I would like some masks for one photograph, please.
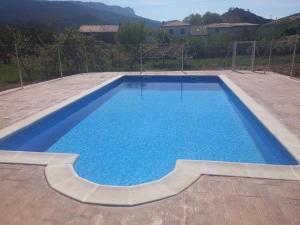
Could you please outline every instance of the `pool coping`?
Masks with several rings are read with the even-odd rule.
[[[202,175],[210,175],[233,176],[256,178],[291,180],[300,180],[300,165],[291,166],[237,163],[214,161],[188,160],[177,160],[174,170],[165,176],[155,181],[143,184],[125,187],[121,186],[112,186],[96,184],[78,176],[73,167],[74,162],[78,159],[79,155],[75,154],[8,151],[0,150],[0,163],[39,165],[45,166],[45,176],[50,187],[62,194],[84,203],[97,204],[112,206],[133,206],[147,203],[171,197],[180,193],[186,189],[196,181]],[[295,159],[300,163],[300,140],[287,128],[270,113],[256,102],[228,78],[223,74],[213,76],[218,76],[231,90],[262,123],[284,146]],[[50,114],[95,91],[124,76],[131,76],[129,75],[119,75],[93,88],[46,109],[11,126],[0,130],[0,138],[7,136]],[[202,75],[191,75],[194,76],[204,76]],[[175,76],[183,76],[181,75],[172,75]]]

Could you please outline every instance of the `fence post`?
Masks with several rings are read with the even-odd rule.
[[[87,55],[86,46],[84,46],[85,56],[86,72],[88,73],[89,72],[88,61]]]
[[[273,52],[273,38],[270,45],[269,56],[267,70],[268,71],[270,71],[271,60]]]
[[[142,53],[143,49],[142,48],[142,44],[140,44],[140,75],[142,75],[143,69],[143,59],[142,56],[143,58]]]
[[[17,63],[18,72],[20,81],[20,85],[23,90],[24,87],[22,75],[20,64],[18,51],[18,47],[16,43],[15,46],[15,51],[16,55]]]
[[[62,65],[61,60],[61,56],[60,51],[59,44],[57,45],[58,57],[59,61],[60,73],[60,78],[62,79],[63,78]]]
[[[255,63],[256,47],[256,41],[254,41],[253,44],[251,58],[251,70],[253,73],[254,69]]]
[[[237,47],[237,42],[235,41],[233,45],[233,49],[232,62],[232,71],[235,71],[236,69],[236,55],[237,51],[236,53]]]
[[[290,76],[293,76],[294,68],[296,53],[298,40],[298,36],[295,41],[294,46],[293,54],[291,67],[290,74]]]
[[[184,44],[182,44],[181,49],[181,70],[183,73],[184,69]]]

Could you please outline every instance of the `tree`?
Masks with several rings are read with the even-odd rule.
[[[126,23],[121,25],[118,32],[117,37],[118,42],[125,50],[131,57],[129,57],[130,65],[131,70],[133,68],[133,64],[139,60],[139,54],[140,44],[144,43],[147,35],[148,31],[144,24],[141,22],[128,22]]]
[[[220,14],[208,12],[204,14],[202,18],[202,21],[204,25],[215,23],[219,23],[223,22],[223,20]]]
[[[188,54],[192,56],[194,58],[199,58],[205,56],[206,52],[207,42],[205,39],[206,38],[196,37],[190,37],[187,41],[188,50]]]
[[[201,25],[203,24],[202,17],[200,14],[191,14],[191,15],[185,18],[184,21],[190,23],[192,25]]]
[[[233,40],[233,36],[231,34],[223,32],[222,32],[217,35],[213,37],[210,38],[208,44],[210,48],[211,49],[215,51],[225,51],[230,47]]]
[[[169,43],[171,38],[170,38],[168,33],[160,29],[156,30],[153,34],[154,38],[157,43]]]
[[[192,14],[185,18],[184,21],[190,23],[192,25],[205,25],[215,23],[219,23],[223,22],[222,16],[216,13],[207,12],[202,16],[199,14]]]
[[[126,23],[121,25],[118,32],[117,39],[119,43],[120,44],[126,47],[131,46],[138,46],[145,41],[146,37],[148,32],[146,27],[145,26],[142,22],[128,22]]]

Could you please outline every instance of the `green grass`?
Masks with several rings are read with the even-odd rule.
[[[19,82],[19,78],[17,69],[15,65],[11,64],[0,64],[0,83],[1,85],[4,84],[16,83]]]
[[[184,70],[200,69],[198,70],[205,69],[232,69],[232,58],[230,57],[224,58],[226,57],[215,57],[213,58],[204,58],[190,59],[192,58],[185,59],[184,66]],[[181,61],[178,59],[167,59],[163,61],[162,59],[149,60],[145,59],[143,66],[144,70],[154,70],[158,69],[163,70],[181,70]],[[289,67],[291,63],[291,55],[287,55],[283,56],[274,56],[271,62],[274,66],[279,67]],[[236,69],[242,69],[251,70],[251,56],[237,56],[236,65]],[[269,60],[268,56],[261,56],[255,58],[255,70],[262,70],[267,69],[267,67]],[[300,60],[296,60],[296,64],[300,64]],[[300,59],[300,55],[297,55],[296,59]],[[283,68],[281,73],[285,73],[284,68]]]

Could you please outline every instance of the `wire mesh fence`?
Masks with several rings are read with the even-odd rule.
[[[294,76],[300,78],[300,45],[299,41],[295,44],[296,48],[294,50],[294,58],[291,60],[294,60],[293,68],[291,70],[290,76]]]
[[[80,61],[84,63],[84,72],[95,72],[116,71],[134,71],[138,70],[140,65],[139,58],[139,46],[122,46],[109,44],[99,43],[95,43],[92,45],[86,45],[81,47],[84,52],[81,57],[82,60]]]
[[[20,80],[18,72],[16,54],[15,50],[16,50],[14,45],[0,45],[0,58],[1,56],[0,63],[0,91],[6,89],[10,88],[14,88],[20,86]]]
[[[227,45],[229,46],[223,46],[216,48],[195,48],[192,46],[187,46],[185,50],[185,61],[184,68],[188,70],[215,70],[230,69],[232,60],[231,56],[232,52],[232,44]]]
[[[255,54],[256,44],[256,42],[254,41],[247,41],[245,42],[235,42],[235,45],[233,51],[234,51],[233,55],[234,55],[232,60],[233,64],[233,70],[252,70],[253,72],[255,63],[254,61],[253,54]]]
[[[47,80],[58,78],[60,77],[60,63],[59,56],[58,47],[54,45],[47,45],[43,46],[39,45],[22,44],[17,46],[18,50],[18,55],[20,66],[21,71],[24,83],[25,84],[37,82]]]
[[[271,42],[263,41],[259,41],[261,42],[256,42],[255,51],[255,58],[253,71],[262,71],[264,72],[269,70],[269,62],[270,48],[272,48],[272,44]]]
[[[299,56],[300,52],[299,47],[299,43],[296,39],[296,41],[282,41],[274,42],[271,50],[270,65],[270,70],[276,72],[287,75],[299,77],[300,75],[299,69],[300,63]]]
[[[240,70],[267,71],[271,71],[290,76],[300,77],[300,42],[296,39],[286,41],[255,41],[255,46],[249,42],[242,43],[238,45],[237,50],[235,64],[236,70]],[[253,67],[251,65],[253,62]]]
[[[12,88],[33,83],[62,77],[74,74],[93,72],[120,71],[173,70],[218,70],[229,69],[242,70],[265,71],[272,71],[291,76],[300,77],[300,43],[296,39],[287,41],[265,41],[239,42],[241,43],[232,42],[224,44],[212,45],[208,43],[203,45],[192,45],[180,43],[170,43],[166,44],[154,43],[133,46],[129,45],[108,44],[101,42],[83,42],[65,43],[53,45],[37,44],[34,45],[27,42],[9,45],[0,45],[0,90]]]
[[[181,70],[182,61],[182,48],[180,44],[176,43],[174,44],[160,44],[142,45],[141,48],[142,53],[141,54],[143,66],[143,70]]]

